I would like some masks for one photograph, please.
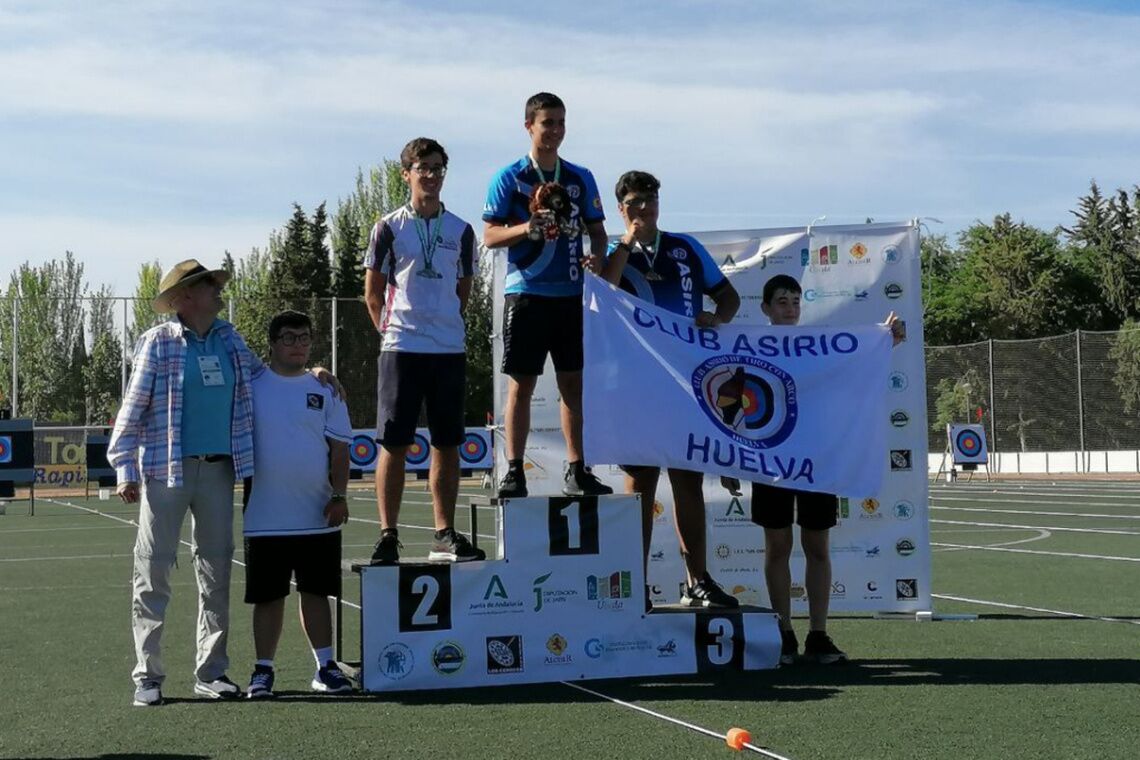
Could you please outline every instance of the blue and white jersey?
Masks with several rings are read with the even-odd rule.
[[[620,281],[621,288],[641,299],[677,314],[694,318],[702,309],[704,295],[714,296],[728,285],[728,281],[705,248],[690,235],[661,232],[657,251],[634,242]],[[613,254],[615,243],[610,246],[607,257]]]
[[[505,294],[525,293],[546,296],[574,296],[582,293],[581,259],[583,255],[583,234],[571,239],[564,234],[552,241],[534,241],[527,238],[509,247]],[[544,181],[527,155],[498,173],[490,185],[482,217],[484,221],[493,224],[514,225],[530,220],[529,206],[532,189]],[[559,181],[571,198],[571,222],[581,221],[588,225],[605,220],[602,204],[595,180],[590,172],[582,167],[560,159]],[[553,173],[546,172],[545,181],[554,181]]]

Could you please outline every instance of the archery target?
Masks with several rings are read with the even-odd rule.
[[[373,466],[377,458],[377,445],[372,435],[360,434],[356,434],[353,439],[350,450],[350,458],[352,466],[358,469],[363,469]]]
[[[490,449],[485,431],[468,431],[465,435],[465,439],[459,449],[459,453],[462,465],[468,468],[491,468]]]
[[[960,425],[952,426],[949,432],[954,464],[983,463],[987,461],[986,445],[984,435],[984,429],[979,425]]]
[[[414,436],[412,444],[408,447],[406,455],[406,461],[408,465],[415,466],[422,466],[427,464],[430,456],[430,446],[427,437],[418,431]]]
[[[12,440],[10,436],[0,436],[0,463],[10,463],[12,460]]]

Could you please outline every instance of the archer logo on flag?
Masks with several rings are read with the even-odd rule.
[[[776,365],[755,357],[735,355],[720,355],[702,362],[692,374],[692,387],[701,408],[714,423],[739,444],[761,450],[776,445],[787,439],[794,429],[798,415],[796,385],[790,374]]]

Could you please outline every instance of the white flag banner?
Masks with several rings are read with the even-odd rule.
[[[889,463],[885,390],[890,369],[892,337],[885,325],[786,327],[734,323],[714,329],[697,328],[692,319],[665,311],[630,295],[591,274],[585,282],[583,408],[585,449],[590,462],[674,467],[824,493],[877,493]]]

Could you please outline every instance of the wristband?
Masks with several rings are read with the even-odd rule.
[[[346,494],[342,493],[333,492],[329,497],[329,501],[346,501]]]

